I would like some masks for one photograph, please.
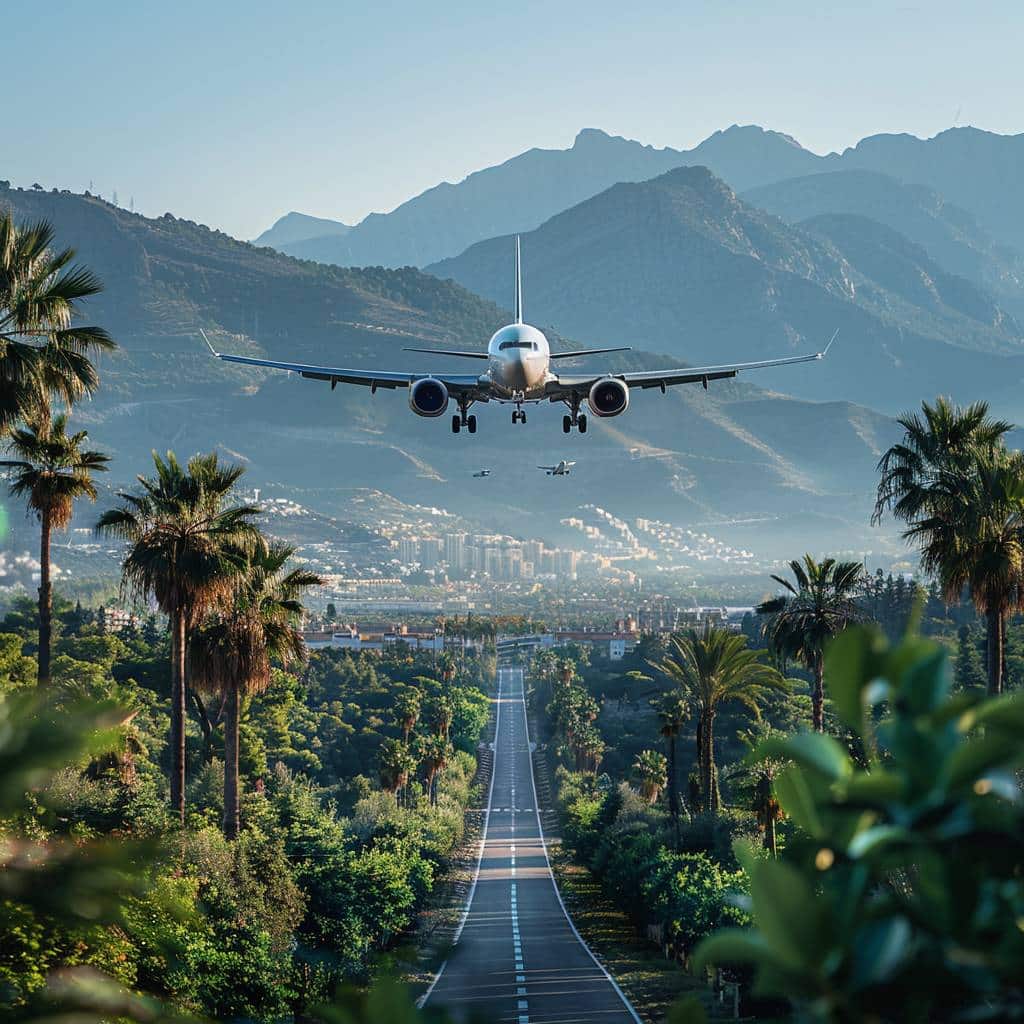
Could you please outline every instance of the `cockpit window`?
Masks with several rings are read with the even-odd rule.
[[[537,350],[537,343],[535,342],[520,340],[512,340],[499,343],[499,351],[518,348],[519,349]]]

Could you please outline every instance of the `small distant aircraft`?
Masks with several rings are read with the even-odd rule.
[[[536,468],[545,470],[547,476],[566,476],[570,475],[571,469],[577,462],[571,461],[561,460],[558,464],[551,466],[539,466]]]
[[[482,469],[478,471],[473,473],[473,478],[481,478],[488,477],[492,474],[490,469]]]
[[[451,430],[458,434],[464,427],[471,435],[477,431],[477,417],[468,411],[476,402],[513,404],[512,423],[527,423],[525,406],[542,402],[563,403],[568,411],[562,422],[563,433],[587,431],[587,415],[581,411],[583,402],[596,417],[616,417],[627,410],[632,389],[658,389],[664,394],[668,387],[696,383],[707,389],[710,382],[734,377],[741,372],[823,360],[836,336],[819,352],[747,362],[651,371],[560,374],[552,371],[557,361],[585,356],[626,351],[628,347],[551,352],[545,334],[524,322],[519,237],[515,238],[514,322],[499,329],[491,338],[485,351],[471,351],[409,348],[405,351],[486,361],[485,372],[464,373],[367,370],[307,364],[220,353],[215,350],[203,330],[199,330],[214,356],[226,362],[294,372],[302,377],[329,383],[333,391],[338,383],[368,387],[373,394],[379,389],[407,389],[410,409],[420,417],[442,417],[454,401],[459,411],[452,417]]]

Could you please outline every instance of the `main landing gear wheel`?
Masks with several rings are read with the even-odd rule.
[[[467,417],[467,428],[470,434],[475,434],[477,429],[477,419],[474,413]]]
[[[459,434],[461,427],[461,418],[457,415],[452,417],[452,432],[455,434]]]
[[[582,434],[587,432],[587,416],[584,414],[580,414],[578,418],[578,431]]]
[[[562,425],[563,433],[568,434],[571,432],[572,426],[572,417],[566,414],[563,418]]]

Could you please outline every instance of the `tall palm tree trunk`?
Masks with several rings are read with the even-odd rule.
[[[52,640],[52,593],[51,570],[51,536],[52,530],[50,513],[48,509],[41,513],[40,564],[40,584],[38,594],[39,627],[38,632],[38,660],[37,683],[40,687],[48,686],[50,679],[51,650]]]
[[[172,621],[171,653],[172,657],[171,704],[171,751],[170,800],[172,809],[183,827],[185,822],[185,732],[186,710],[185,667],[186,643],[186,611],[182,606],[175,610]]]
[[[232,685],[226,694],[225,709],[225,758],[223,831],[226,839],[233,840],[237,838],[240,826],[239,805],[239,748],[240,696],[238,687]]]
[[[816,656],[813,668],[814,679],[812,693],[812,722],[814,731],[824,733],[824,656],[820,653]]]
[[[677,745],[676,736],[671,735],[667,738],[668,784],[668,803],[673,837],[676,851],[678,852],[681,844],[680,827],[680,814],[677,771],[676,749]]]
[[[701,784],[703,794],[704,810],[708,813],[713,814],[717,812],[719,805],[717,782],[715,775],[713,737],[713,729],[714,717],[713,713],[706,713],[702,716],[700,742]]]
[[[987,653],[988,694],[993,695],[1001,694],[1003,690],[1003,672],[1004,658],[1003,653],[1005,617],[1001,610],[991,608],[987,613]]]

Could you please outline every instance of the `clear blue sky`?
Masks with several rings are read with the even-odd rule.
[[[355,222],[368,212],[388,209],[441,180],[453,180],[531,147],[566,148],[581,127],[596,127],[659,146],[688,147],[731,123],[755,123],[787,132],[817,153],[847,147],[868,133],[900,131],[929,137],[956,121],[1003,133],[1024,132],[1023,4],[1012,0],[911,3],[732,0],[712,2],[462,2],[319,2],[96,0],[8,0],[3,6],[5,104],[0,176],[15,183],[93,189],[152,216],[168,211],[250,238],[290,209]]]

